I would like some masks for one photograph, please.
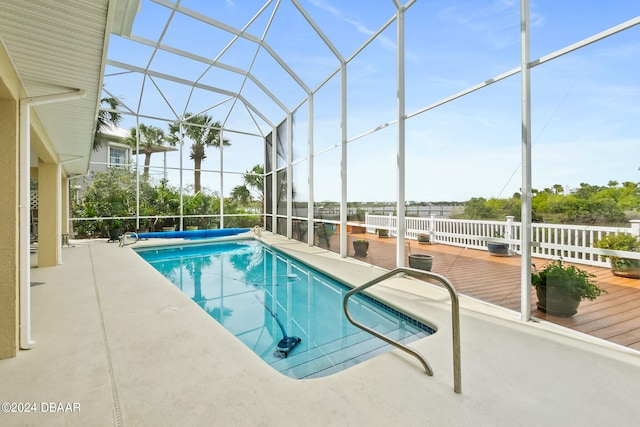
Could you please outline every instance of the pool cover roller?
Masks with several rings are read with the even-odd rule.
[[[159,232],[138,233],[138,239],[153,238],[196,238],[219,237],[232,236],[249,231],[249,228],[225,228],[221,229],[215,229],[193,230],[181,231]]]

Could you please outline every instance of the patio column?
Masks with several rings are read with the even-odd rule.
[[[70,208],[70,200],[69,181],[68,177],[64,174],[60,174],[61,192],[61,233],[71,233],[69,221]]]
[[[50,164],[40,163],[38,169],[38,192],[39,196],[38,229],[38,267],[48,267],[58,265],[61,248],[60,211],[58,208],[58,203],[61,198],[59,169],[57,164]]]
[[[0,222],[5,230],[0,241],[0,294],[0,339],[0,359],[15,357],[17,353],[19,333],[19,311],[18,307],[19,295],[19,231],[19,211],[18,204],[19,190],[18,167],[19,163],[18,154],[19,141],[18,124],[18,103],[10,99],[0,99],[0,163],[0,182],[2,182],[2,192],[0,198]]]

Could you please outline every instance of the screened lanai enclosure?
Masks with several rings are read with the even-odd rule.
[[[377,0],[371,1],[290,0],[261,1],[145,0],[127,2],[129,25],[115,27],[109,41],[102,96],[120,101],[116,109],[102,103],[104,111],[121,113],[120,127],[134,131],[133,165],[138,191],[130,218],[139,222],[168,214],[146,211],[142,188],[147,182],[178,192],[176,227],[185,228],[193,218],[214,218],[216,228],[238,225],[238,218],[250,218],[241,225],[258,227],[350,257],[348,230],[363,224],[363,214],[356,207],[376,202],[390,207],[395,222],[388,227],[396,239],[397,265],[404,265],[407,207],[417,203],[464,202],[474,198],[504,198],[520,195],[522,233],[518,238],[522,256],[523,316],[529,317],[531,194],[537,189],[638,180],[640,89],[636,71],[640,68],[640,7],[636,2],[472,1]],[[143,128],[162,129],[164,137],[153,140]],[[172,146],[175,150],[158,153],[157,146]],[[321,237],[330,233],[333,244],[323,244]],[[145,145],[150,153],[145,168]]]

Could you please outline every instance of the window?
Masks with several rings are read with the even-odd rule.
[[[111,146],[109,148],[109,167],[120,167],[124,166],[127,162],[127,150],[123,148],[119,148]]]

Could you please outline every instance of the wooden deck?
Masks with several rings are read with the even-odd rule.
[[[491,256],[486,251],[456,247],[442,244],[420,245],[415,241],[408,241],[412,253],[428,253],[434,256],[432,271],[443,275],[449,279],[460,293],[520,312],[520,270],[521,258],[517,256],[503,258]],[[580,265],[580,267],[596,275],[596,283],[608,292],[594,301],[582,301],[576,316],[565,318],[549,315],[537,309],[535,291],[532,290],[532,315],[539,318],[640,351],[640,280],[624,278],[613,275],[610,269]],[[352,240],[365,237],[370,243],[368,256],[357,259],[391,270],[396,267],[395,238],[380,238],[371,234],[348,234],[348,256],[354,256]],[[331,250],[337,251],[339,237],[337,233],[331,239]],[[542,259],[533,259],[534,263],[539,267],[549,261]],[[405,265],[408,266],[408,254],[405,259]],[[409,254],[409,245],[405,251]]]

